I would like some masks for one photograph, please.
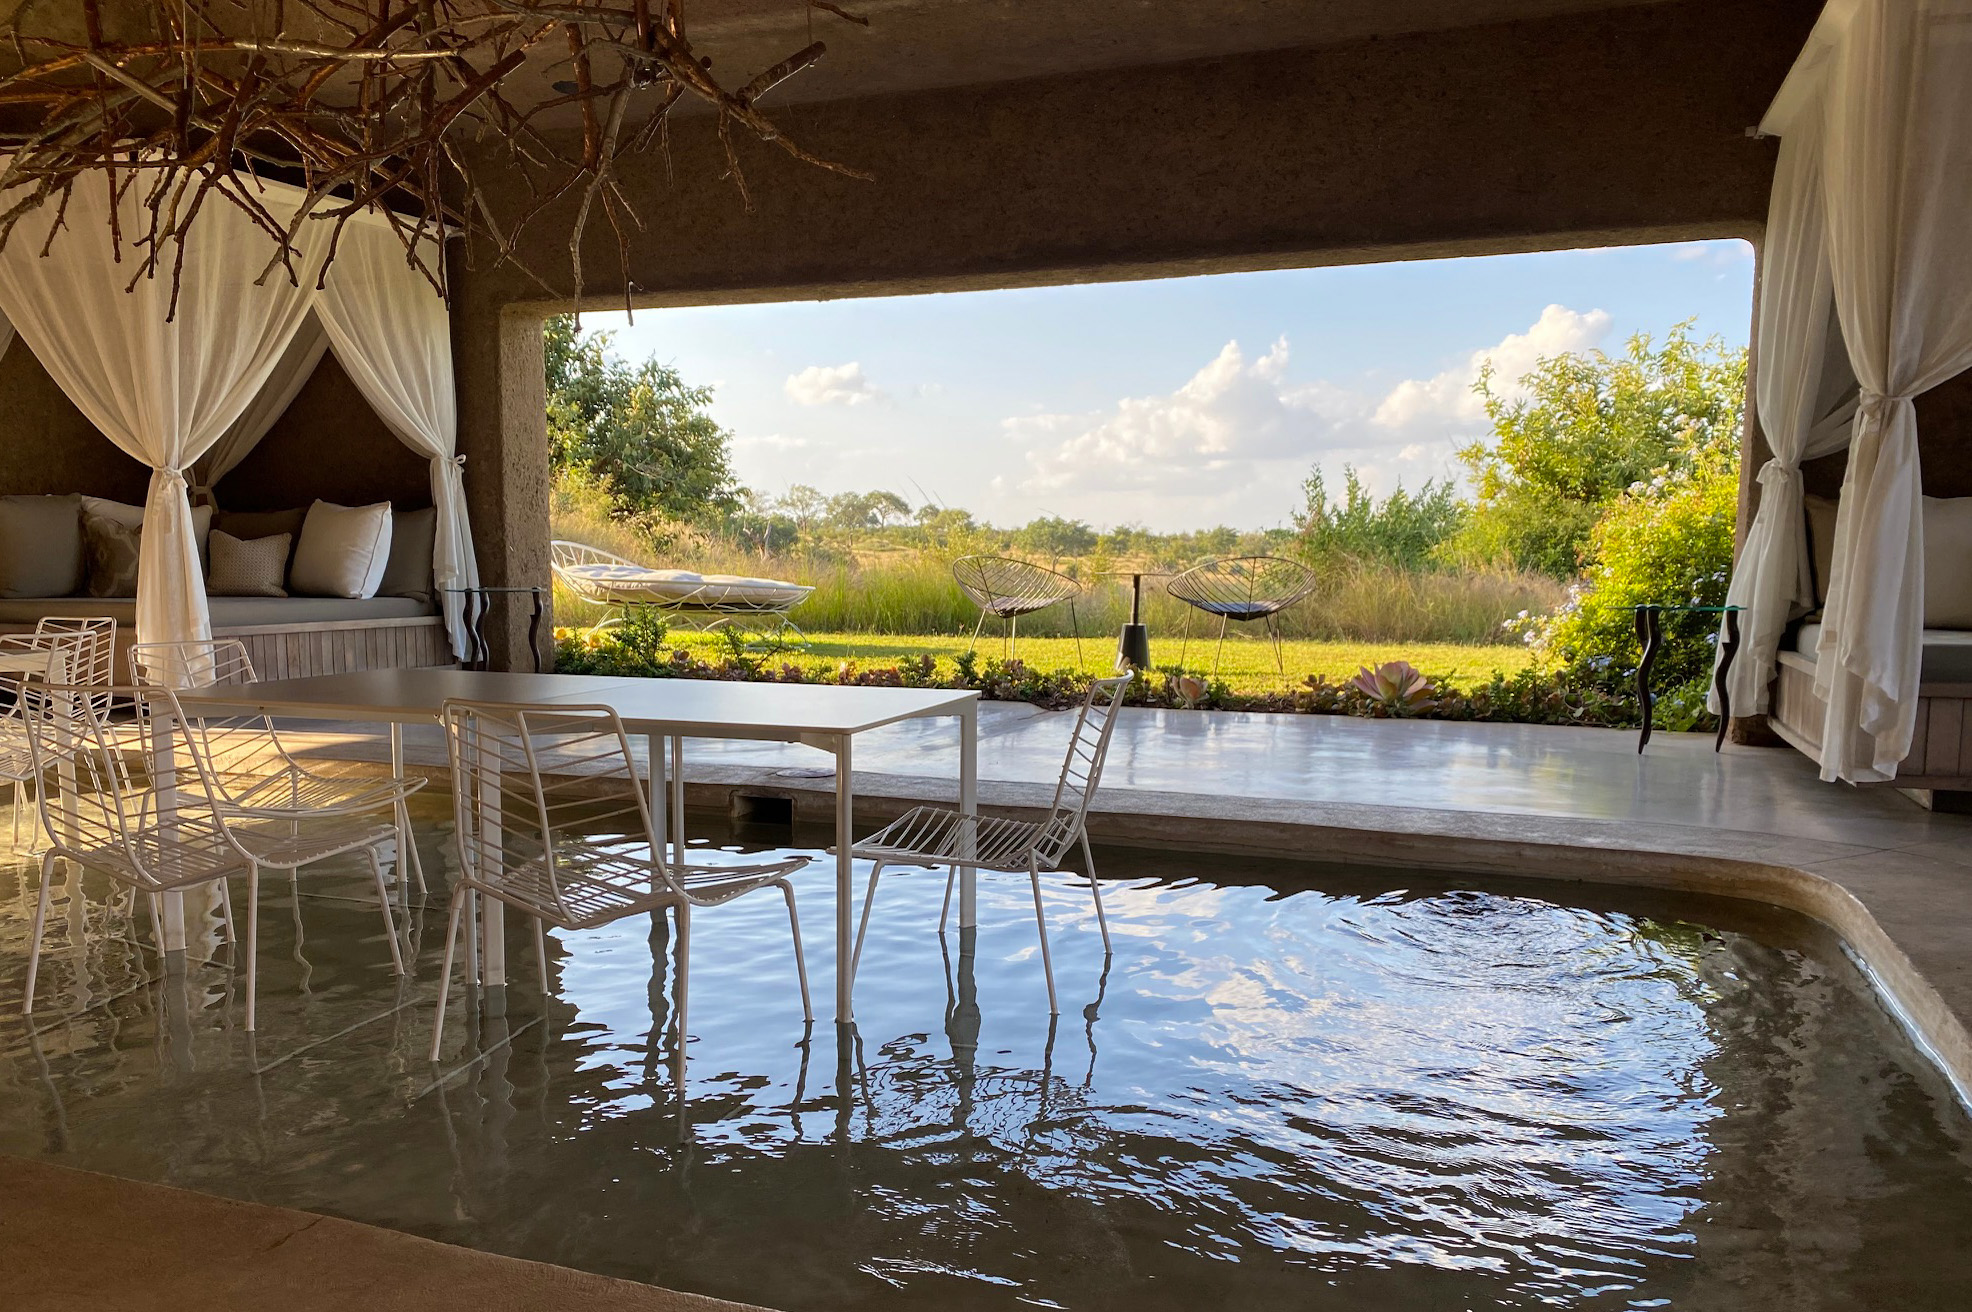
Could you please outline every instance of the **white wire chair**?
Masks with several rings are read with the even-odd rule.
[[[1195,609],[1221,618],[1213,671],[1216,677],[1228,622],[1263,621],[1275,652],[1278,670],[1284,675],[1284,659],[1278,614],[1313,593],[1317,580],[1312,570],[1297,562],[1269,555],[1207,561],[1175,576],[1166,583],[1167,592]],[[1188,645],[1190,617],[1187,612],[1179,665],[1183,664]]]
[[[944,931],[954,881],[961,864],[1004,873],[1029,874],[1052,1015],[1059,1011],[1040,887],[1041,870],[1060,870],[1062,858],[1079,843],[1107,957],[1110,951],[1110,937],[1086,827],[1087,812],[1100,779],[1120,704],[1134,676],[1129,674],[1093,681],[1078,712],[1049,814],[1041,821],[966,815],[950,808],[919,806],[852,847],[852,857],[873,861],[850,968],[852,981],[858,967],[880,876],[885,865],[949,866],[939,932]]]
[[[232,936],[229,876],[243,872],[248,878],[245,1029],[256,1029],[258,891],[261,868],[289,871],[361,849],[368,858],[396,974],[406,973],[403,955],[377,852],[380,845],[396,836],[393,824],[364,824],[348,814],[294,814],[273,818],[243,814],[221,802],[205,738],[169,689],[140,685],[104,689],[31,684],[22,689],[37,772],[60,765],[73,772],[74,780],[42,787],[38,798],[50,845],[42,860],[41,911],[36,913],[34,953],[38,954],[53,860],[60,857],[103,872],[138,892],[155,895],[220,880],[228,938]],[[34,967],[31,963],[25,1011],[32,1008]],[[146,768],[132,770],[133,758]],[[154,934],[159,928],[153,903]]]
[[[13,656],[28,659],[0,660],[7,668],[0,675],[16,685],[30,678],[100,688],[108,687],[115,642],[115,620],[110,618],[50,617],[41,619],[32,634],[0,635],[0,657]],[[39,814],[33,805],[33,789],[40,783],[33,764],[19,696],[0,713],[0,779],[12,783],[12,843],[18,849],[22,816],[27,815],[31,825],[39,825]],[[100,692],[90,697],[100,701]]]
[[[427,891],[411,828],[407,802],[427,781],[395,775],[380,780],[372,775],[345,775],[301,763],[290,753],[266,714],[250,713],[227,717],[199,716],[188,727],[198,738],[221,809],[249,820],[284,821],[297,818],[362,817],[388,809],[393,815],[399,873],[415,878],[421,894]],[[129,655],[134,676],[145,685],[176,688],[241,686],[258,681],[246,646],[236,638],[198,641],[133,644]]]
[[[638,776],[620,717],[607,706],[550,707],[451,700],[442,708],[452,774],[459,876],[450,901],[446,947],[430,1057],[438,1061],[452,968],[462,915],[482,893],[533,918],[541,987],[549,992],[545,928],[580,931],[636,914],[674,912],[678,925],[679,977],[676,1020],[680,1044],[684,1041],[691,910],[716,906],[763,887],[778,887],[786,901],[805,1021],[813,1016],[791,876],[811,858],[715,865],[669,864],[653,835],[646,781]]]
[[[1083,591],[1082,584],[1064,574],[1026,561],[1005,557],[973,555],[957,558],[951,567],[954,580],[962,592],[982,610],[968,651],[974,650],[987,617],[999,618],[1003,625],[1003,653],[1011,660],[1017,652],[1017,619],[1066,601],[1069,606],[1079,668],[1083,662],[1075,600]]]

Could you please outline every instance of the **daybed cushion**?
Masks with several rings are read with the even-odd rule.
[[[1928,628],[1923,632],[1923,645],[1920,663],[1920,681],[1927,683],[1972,683],[1972,631]],[[1795,641],[1795,650],[1813,660],[1822,628],[1818,622],[1801,625]]]
[[[287,597],[284,582],[291,539],[286,533],[255,539],[238,539],[223,530],[215,529],[211,536],[211,560],[207,582],[208,597]]]
[[[288,589],[296,595],[365,599],[376,596],[389,556],[392,527],[391,506],[387,501],[360,507],[346,507],[318,500],[309,508],[289,572]]]
[[[145,507],[84,494],[81,498],[81,511],[84,517],[93,515],[108,519],[131,528],[141,528],[146,514]],[[209,533],[213,522],[214,512],[210,506],[192,507],[192,517],[195,536],[202,561],[206,558]]]
[[[434,588],[435,509],[393,511],[390,549],[382,579],[377,589],[377,595],[430,599]]]
[[[220,629],[308,623],[336,623],[369,620],[416,618],[436,613],[433,605],[406,598],[341,599],[337,598],[309,598],[211,597],[208,602],[213,628]],[[30,627],[41,618],[53,616],[104,616],[116,619],[121,629],[134,624],[134,598],[101,599],[73,597],[41,599],[0,599],[0,626]]]
[[[85,498],[82,519],[86,566],[85,593],[92,598],[130,596],[136,592],[141,542],[141,526],[118,519],[93,513],[86,504],[94,498]]]
[[[1972,498],[1924,498],[1923,507],[1925,578],[1924,601],[1924,623],[1927,629],[1972,629]]]
[[[80,592],[84,582],[84,557],[79,495],[0,495],[0,598],[36,598],[69,596]]]

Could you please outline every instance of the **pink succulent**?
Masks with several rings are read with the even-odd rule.
[[[1379,664],[1374,670],[1364,665],[1349,684],[1393,715],[1404,715],[1431,709],[1435,703],[1431,697],[1429,680],[1407,661],[1397,660]]]

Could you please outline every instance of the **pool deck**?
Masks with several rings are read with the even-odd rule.
[[[1673,888],[1769,901],[1817,917],[1844,935],[1909,1028],[1972,1100],[1972,817],[1931,812],[1895,790],[1822,784],[1809,760],[1789,748],[1729,747],[1715,754],[1709,735],[1658,733],[1640,756],[1633,731],[1129,708],[1122,711],[1090,825],[1092,835],[1109,843],[1236,850],[1313,858]],[[686,742],[690,802],[723,807],[734,794],[790,797],[803,815],[827,816],[834,760],[804,746],[696,740]],[[913,803],[956,799],[956,730],[946,721],[913,721],[859,738],[855,755],[859,820],[883,821]],[[981,805],[1016,812],[1048,806],[1067,734],[1066,715],[1018,703],[986,703],[980,710]],[[349,759],[384,760],[382,740],[314,724],[312,750]],[[436,730],[407,730],[407,758],[415,767],[442,771],[443,747]]]
[[[1640,758],[1631,732],[1252,714],[1127,710],[1121,716],[1090,830],[1105,843],[1237,850],[1318,859],[1646,885],[1760,899],[1811,914],[1842,933],[1899,1015],[1965,1094],[1972,1086],[1972,817],[1931,813],[1896,792],[1823,785],[1795,751],[1730,747],[1716,756],[1704,735],[1658,735]],[[0,1158],[0,1245],[15,1256],[0,1267],[0,1303],[11,1308],[242,1306],[492,1309],[567,1305],[686,1310],[735,1306],[439,1244],[359,1224]],[[689,741],[686,759],[691,801],[723,806],[735,795],[789,797],[802,815],[827,815],[833,759],[808,747]],[[919,721],[875,733],[857,743],[858,818],[877,822],[913,803],[956,797],[956,734],[949,724]],[[981,805],[1016,812],[1049,804],[1067,728],[1065,716],[1018,704],[986,704],[981,710]],[[312,754],[364,762],[386,759],[384,739],[327,725],[294,726]],[[442,775],[443,748],[435,729],[406,732],[411,766]]]

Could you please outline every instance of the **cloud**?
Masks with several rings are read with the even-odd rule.
[[[1499,344],[1476,351],[1457,364],[1426,380],[1405,380],[1390,391],[1375,409],[1372,422],[1386,429],[1399,430],[1444,423],[1470,423],[1484,418],[1483,400],[1472,390],[1483,366],[1492,364],[1496,390],[1509,398],[1519,392],[1519,380],[1534,368],[1540,358],[1589,348],[1608,334],[1611,317],[1602,309],[1579,313],[1557,304],[1546,307],[1537,321],[1524,333],[1509,334]]]
[[[772,433],[756,435],[740,435],[735,437],[732,444],[737,449],[759,450],[764,452],[783,453],[806,449],[813,445],[810,438]]]
[[[853,362],[832,366],[813,365],[789,376],[783,385],[787,396],[796,403],[805,406],[843,405],[854,406],[866,404],[880,399],[882,394],[864,375],[860,363]]]
[[[1289,342],[1280,338],[1259,358],[1250,358],[1237,341],[1229,342],[1188,380],[1168,394],[1120,399],[1111,410],[1081,414],[1040,414],[1003,419],[1002,430],[1027,448],[1028,475],[1020,486],[1029,495],[1068,491],[1127,493],[1206,504],[1232,493],[1275,483],[1290,491],[1311,464],[1354,464],[1372,488],[1386,492],[1400,481],[1410,486],[1448,472],[1455,446],[1477,434],[1485,422],[1483,404],[1471,389],[1483,366],[1493,365],[1497,389],[1510,397],[1540,357],[1593,347],[1609,332],[1610,316],[1601,310],[1579,312],[1553,304],[1526,330],[1469,353],[1431,377],[1405,380],[1380,393],[1325,381],[1291,382]]]

